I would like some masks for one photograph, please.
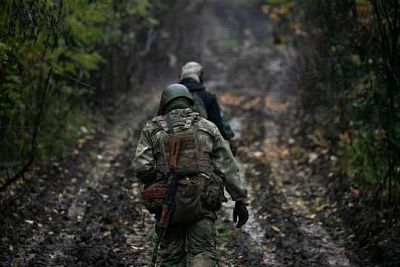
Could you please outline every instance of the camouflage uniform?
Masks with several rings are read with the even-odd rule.
[[[203,216],[205,217],[190,224],[172,224],[168,229],[166,237],[161,245],[160,255],[162,259],[162,266],[216,266],[215,249],[215,227],[214,222],[216,218],[215,213],[210,211]],[[209,121],[199,116],[189,108],[185,109],[177,109],[171,110],[168,114],[173,118],[178,119],[187,116],[195,117],[194,124],[199,142],[199,146],[203,152],[209,156],[212,172],[217,173],[222,177],[223,184],[234,201],[245,201],[247,197],[246,191],[239,184],[239,178],[238,167],[230,150],[226,145],[217,127]],[[159,176],[157,168],[157,157],[160,157],[160,133],[162,129],[158,123],[156,118],[146,124],[142,132],[134,160],[134,167],[137,177],[145,184],[149,184],[153,183],[155,179],[166,179]]]

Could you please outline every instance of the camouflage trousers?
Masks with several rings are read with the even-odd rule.
[[[179,267],[213,267],[217,265],[216,255],[215,257],[216,249],[216,235],[215,222],[210,219],[206,218],[192,224],[178,224],[170,226],[166,234],[165,238],[160,247],[159,253],[161,260],[161,266],[166,267],[174,266]]]

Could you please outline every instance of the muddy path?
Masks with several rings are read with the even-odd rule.
[[[128,105],[134,110],[140,107],[144,112],[133,119],[132,114],[115,114],[109,117],[109,121],[118,120],[118,123],[91,129],[77,141],[77,145],[66,159],[53,162],[34,171],[21,192],[14,196],[9,196],[2,205],[1,228],[0,266],[127,266],[133,263],[136,256],[129,243],[140,230],[132,226],[141,218],[139,203],[134,196],[135,182],[126,177],[125,172],[131,153],[131,136],[139,134],[147,115],[154,112],[157,101],[152,93],[142,94],[141,99],[122,100],[121,103]],[[117,102],[113,108],[117,108]]]
[[[235,131],[240,147],[237,159],[241,167],[243,182],[249,190],[251,215],[247,225],[238,231],[233,225],[231,218],[233,203],[227,203],[219,215],[220,219],[217,225],[219,237],[217,247],[221,266],[352,266],[345,254],[344,246],[340,238],[331,236],[318,217],[324,217],[323,211],[329,204],[324,202],[325,189],[321,181],[322,177],[315,177],[310,164],[319,156],[311,151],[301,151],[292,132],[291,121],[295,112],[295,88],[290,76],[296,55],[295,49],[289,45],[273,46],[273,28],[260,11],[256,1],[237,1],[228,4],[221,1],[206,1],[195,14],[187,10],[189,19],[186,24],[198,26],[188,30],[185,23],[176,25],[175,31],[180,32],[189,40],[196,40],[180,47],[185,51],[196,51],[197,58],[205,65],[206,86],[219,96],[225,115],[230,118],[230,122]],[[146,248],[140,258],[140,262],[146,262],[150,258]],[[151,240],[152,230],[148,228],[142,240]],[[181,55],[184,60],[193,59],[189,56]],[[150,216],[144,216],[147,222],[151,221]]]
[[[0,219],[1,229],[0,266],[146,266],[149,262],[153,236],[153,219],[143,208],[138,197],[139,185],[137,180],[124,174],[134,151],[142,125],[155,113],[160,88],[173,81],[181,63],[193,59],[201,61],[205,68],[206,86],[219,96],[225,114],[230,120],[240,146],[237,159],[241,167],[243,182],[247,187],[250,195],[250,220],[242,229],[235,229],[231,219],[233,203],[227,203],[219,214],[218,229],[218,256],[221,266],[352,266],[346,257],[342,240],[337,236],[332,236],[319,218],[331,208],[324,200],[325,189],[321,182],[322,177],[316,177],[310,164],[317,160],[319,154],[300,150],[292,130],[295,96],[295,90],[288,74],[296,56],[295,49],[287,45],[273,46],[273,29],[271,24],[260,11],[258,1],[209,1],[197,1],[181,9],[181,19],[177,21],[173,16],[165,18],[166,26],[157,30],[159,38],[152,49],[159,50],[164,37],[179,40],[170,42],[162,47],[170,68],[162,78],[152,79],[153,75],[159,75],[158,61],[148,65],[146,79],[139,93],[124,96],[110,107],[107,127],[96,126],[79,140],[72,154],[60,162],[54,162],[34,172],[31,180],[20,194],[3,203]]]
[[[324,216],[324,210],[328,204],[325,199],[325,190],[321,178],[313,176],[313,169],[307,164],[315,159],[317,154],[307,151],[303,151],[301,156],[297,150],[296,141],[288,131],[287,120],[290,116],[291,100],[281,101],[264,94],[257,96],[245,96],[232,93],[224,93],[221,98],[236,127],[236,132],[240,133],[239,139],[241,146],[238,157],[244,172],[244,178],[250,194],[250,209],[252,213],[248,224],[239,232],[232,230],[238,238],[230,241],[231,247],[239,254],[244,266],[353,266],[346,257],[343,242],[339,239],[331,236],[319,218]],[[242,104],[251,102],[255,103],[247,107]]]

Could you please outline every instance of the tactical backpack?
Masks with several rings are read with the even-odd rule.
[[[146,208],[152,213],[158,215],[161,210],[161,206],[166,190],[166,177],[168,174],[168,160],[170,156],[169,143],[172,137],[179,137],[180,141],[180,149],[175,172],[179,179],[175,197],[175,211],[171,221],[173,223],[191,223],[210,215],[221,208],[221,203],[225,200],[223,192],[223,182],[221,178],[213,172],[209,154],[203,151],[198,136],[197,121],[200,119],[199,114],[192,111],[181,114],[176,118],[169,115],[156,117],[152,120],[160,127],[159,144],[160,148],[155,150],[156,167],[157,175],[155,182],[146,188],[141,193],[141,198]],[[167,127],[173,127],[173,131],[169,131]],[[168,119],[172,121],[167,122]]]

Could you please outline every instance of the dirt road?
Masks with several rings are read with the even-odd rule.
[[[219,238],[218,247],[220,266],[352,266],[345,255],[342,241],[331,236],[319,218],[329,203],[324,202],[324,188],[321,182],[322,177],[314,177],[311,163],[318,159],[319,154],[301,150],[292,131],[295,96],[295,88],[289,74],[296,55],[295,49],[288,45],[273,46],[273,30],[271,24],[260,11],[256,1],[196,1],[196,3],[181,10],[179,22],[173,23],[172,15],[166,18],[167,26],[157,30],[161,38],[179,39],[166,47],[171,69],[168,74],[178,70],[178,63],[193,59],[201,61],[205,66],[207,86],[220,97],[225,115],[229,117],[240,144],[238,158],[242,171],[243,182],[249,190],[251,215],[248,224],[238,231],[231,222],[232,203],[226,204],[219,215],[220,220],[217,226]],[[21,194],[4,203],[0,222],[1,232],[0,262],[2,266],[144,266],[148,264],[152,235],[152,217],[143,210],[138,198],[139,182],[125,176],[124,172],[131,157],[143,123],[155,113],[158,97],[158,89],[173,80],[175,76],[160,77],[154,81],[150,66],[140,96],[135,93],[122,97],[122,101],[111,106],[108,127],[95,127],[80,139],[72,155],[60,162],[54,162],[33,173]]]

